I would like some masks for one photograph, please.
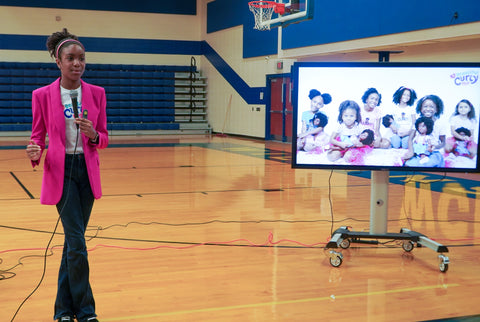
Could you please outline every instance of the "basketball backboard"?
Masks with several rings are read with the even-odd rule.
[[[272,28],[281,26],[284,27],[292,23],[295,23],[313,18],[313,6],[314,0],[275,0],[271,1],[253,1],[249,3],[250,9],[255,14],[255,29],[264,30],[268,30]]]

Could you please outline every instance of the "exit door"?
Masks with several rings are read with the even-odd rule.
[[[292,86],[290,74],[282,74],[278,75],[267,75],[267,98],[266,113],[266,140],[272,140],[286,142],[292,142],[293,111],[292,100]]]

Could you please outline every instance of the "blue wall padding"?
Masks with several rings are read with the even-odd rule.
[[[184,55],[201,55],[201,43],[198,41],[170,40],[131,39],[105,38],[83,37],[80,39],[86,48],[87,52],[102,52],[125,53],[159,54]]]
[[[243,49],[243,57],[246,58],[262,56],[276,55],[278,48],[278,29],[274,28],[271,30],[261,31],[253,29],[253,22],[251,28],[245,27],[244,26],[243,33],[244,44]]]
[[[0,34],[0,49],[7,50],[46,50],[46,44],[47,36],[24,35]]]
[[[207,3],[207,33],[209,33],[225,29],[244,24],[249,20],[245,18],[252,18],[252,28],[253,26],[253,17],[247,17],[244,13],[245,9],[248,8],[248,1],[244,0],[224,0],[222,1],[215,1]]]
[[[137,39],[111,38],[91,37],[81,37],[80,40],[85,47],[87,52],[137,53],[148,54],[161,54],[184,55],[202,55],[201,41],[167,40]],[[46,50],[46,41],[49,36],[22,35],[0,34],[0,49],[11,50]]]

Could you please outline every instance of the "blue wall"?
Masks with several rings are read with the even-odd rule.
[[[339,11],[338,2],[315,0],[314,19],[298,24],[289,26],[283,30],[282,49],[289,49],[364,38],[425,29],[447,26],[456,24],[480,21],[480,0],[459,0],[455,1],[449,0],[406,0],[398,2],[371,0],[360,1],[354,0],[343,0]],[[455,12],[459,13],[457,20],[453,17]]]
[[[53,0],[46,0],[42,1],[34,0],[17,0],[13,1],[9,0],[0,0],[0,6],[34,7],[41,8],[77,9],[82,10],[93,10],[116,11],[135,12],[156,13],[173,14],[196,15],[196,0],[157,0],[159,1],[143,0],[130,1],[124,0],[87,0],[75,1]]]
[[[395,2],[379,0],[344,0],[340,3],[333,1],[314,0],[314,10],[313,19],[288,26],[283,28],[282,39],[282,49],[290,49],[385,35],[480,21],[480,0],[406,0],[399,2]],[[265,31],[258,31],[253,29],[253,15],[248,8],[248,0],[216,0],[208,5],[207,31],[212,32],[243,24],[244,28],[244,58],[277,54],[277,30]],[[454,13],[458,13],[458,18],[454,18]]]

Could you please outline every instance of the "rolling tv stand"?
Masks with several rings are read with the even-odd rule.
[[[348,249],[351,243],[357,243],[378,244],[378,239],[399,240],[403,240],[402,247],[404,251],[409,252],[413,250],[414,246],[421,247],[425,246],[439,253],[438,257],[439,261],[439,268],[441,272],[447,272],[450,261],[448,257],[443,254],[448,252],[448,248],[432,240],[420,233],[402,227],[399,233],[387,233],[387,214],[389,174],[389,170],[380,170],[378,171],[371,171],[370,229],[370,232],[356,231],[352,231],[347,227],[343,226],[334,231],[330,240],[325,247],[331,249],[329,253],[330,257],[330,264],[335,267],[339,267],[343,261],[343,257],[342,253],[332,249],[337,248]]]

